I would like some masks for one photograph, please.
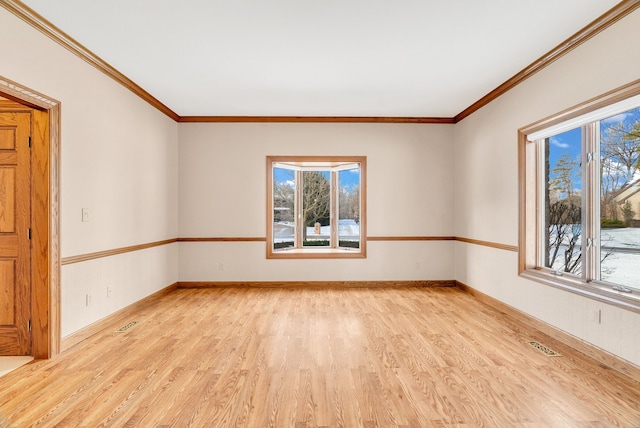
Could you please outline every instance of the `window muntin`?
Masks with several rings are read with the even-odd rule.
[[[267,237],[267,258],[322,258],[345,257],[365,257],[366,253],[364,196],[366,169],[366,157],[283,157],[269,156],[267,160],[267,204],[268,208]]]
[[[564,114],[569,118],[563,122],[562,115],[544,121],[553,124],[546,128],[532,126],[521,131],[521,241],[520,270],[523,275],[547,283],[640,310],[640,95],[607,105],[593,100],[588,104],[602,106],[589,112],[587,106],[580,115],[577,109]]]

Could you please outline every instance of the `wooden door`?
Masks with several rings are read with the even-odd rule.
[[[0,112],[0,355],[30,355],[32,351],[31,326],[31,262],[30,258],[31,188],[31,161],[30,150],[31,114],[20,112]]]

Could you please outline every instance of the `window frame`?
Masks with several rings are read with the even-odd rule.
[[[266,223],[267,227],[266,240],[266,259],[307,259],[366,258],[366,156],[266,156],[266,163]],[[359,163],[360,209],[359,218],[360,240],[358,249],[342,247],[302,247],[298,231],[293,235],[296,242],[295,248],[291,248],[280,250],[274,250],[274,244],[273,223],[274,219],[273,170],[277,164],[322,164],[317,169],[328,168],[334,165],[332,175],[338,175],[337,169],[341,165]],[[338,197],[338,189],[331,183],[331,231],[330,240],[333,245],[337,245],[338,233],[335,201]],[[296,189],[296,212],[299,212],[300,196],[301,189]],[[296,175],[301,175],[302,171],[296,171]]]
[[[611,284],[599,281],[592,281],[599,261],[599,244],[596,251],[589,251],[584,255],[591,260],[583,265],[583,272],[580,276],[566,275],[559,275],[551,269],[539,266],[539,255],[543,252],[540,231],[541,208],[545,201],[541,199],[539,188],[540,172],[541,146],[535,138],[531,141],[531,136],[546,129],[564,124],[627,100],[632,97],[640,95],[640,79],[631,83],[539,121],[519,129],[518,134],[519,239],[518,272],[520,277],[528,279],[599,301],[640,313],[640,292],[626,293],[614,289]],[[591,190],[591,195],[587,195],[588,204],[586,208],[590,215],[598,215],[599,203],[593,202],[600,200],[594,185],[583,187],[583,193]],[[598,124],[585,125],[586,132],[591,133],[598,132]],[[596,223],[588,220],[584,224],[588,226]],[[588,174],[586,179],[593,180],[593,174]],[[593,230],[588,230],[589,235],[593,237]],[[603,119],[595,117],[593,121]]]

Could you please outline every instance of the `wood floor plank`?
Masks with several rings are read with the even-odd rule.
[[[249,427],[599,427],[640,427],[640,384],[604,366],[505,313],[499,312],[455,288],[326,289],[310,288],[240,288],[178,289],[158,297],[135,312],[113,318],[123,325],[134,320],[139,323],[123,333],[116,333],[117,326],[110,321],[101,333],[91,336],[52,360],[34,361],[0,379],[0,427]],[[561,353],[562,357],[548,357],[528,344],[533,339]]]

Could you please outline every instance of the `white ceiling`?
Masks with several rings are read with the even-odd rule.
[[[204,115],[213,116],[245,115],[254,116],[388,116],[453,117],[617,4],[616,0],[199,0],[22,0],[26,4],[139,85],[180,116]]]

